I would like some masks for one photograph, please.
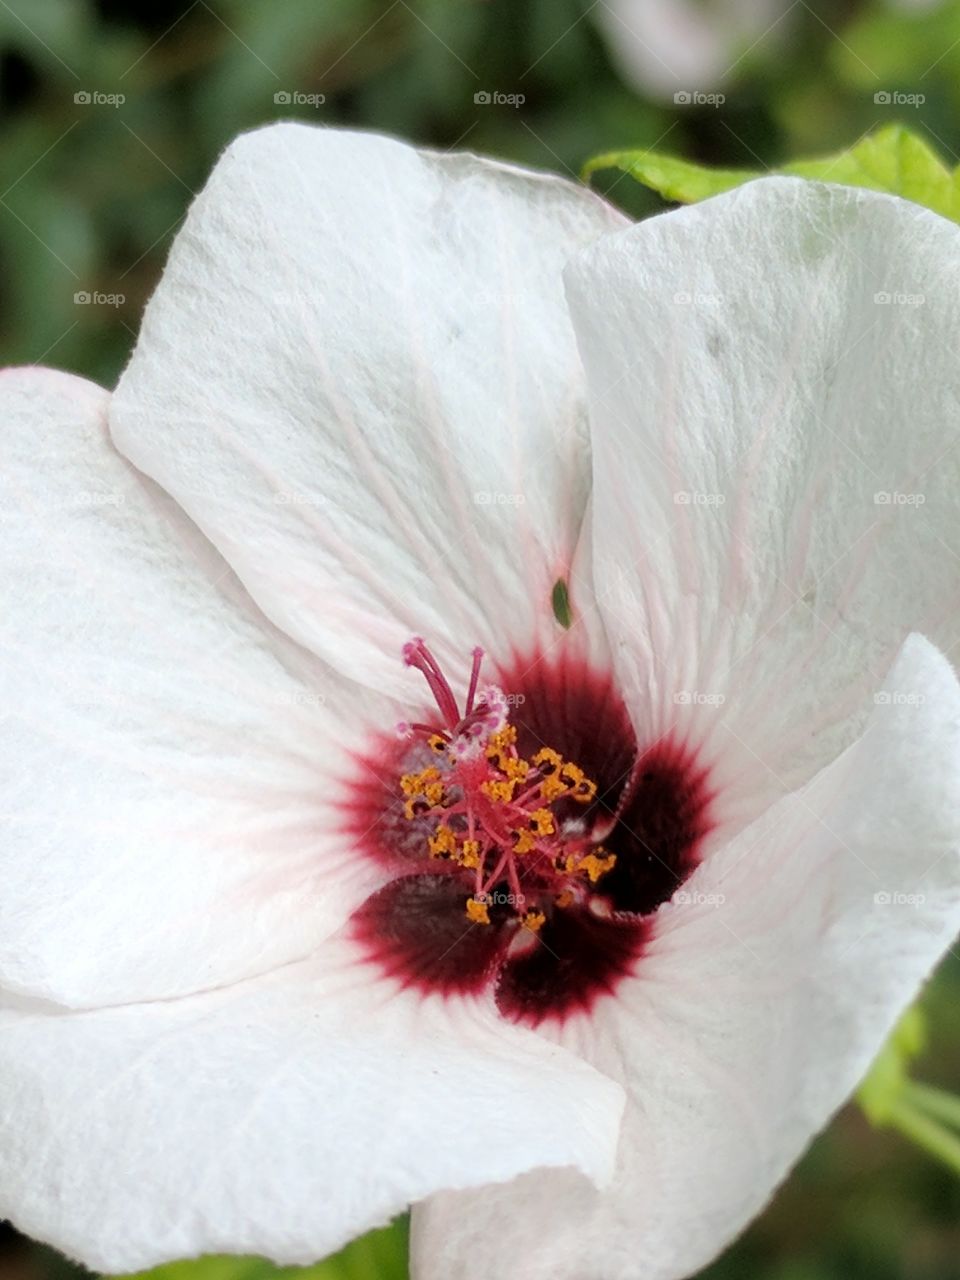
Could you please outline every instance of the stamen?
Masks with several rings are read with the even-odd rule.
[[[475,648],[464,714],[461,718],[453,691],[424,642],[419,637],[404,647],[404,661],[424,674],[447,727],[413,724],[407,730],[422,735],[437,763],[400,777],[405,817],[437,822],[426,838],[426,853],[474,872],[475,892],[465,902],[465,915],[474,924],[490,924],[491,895],[499,884],[509,886],[510,892],[504,899],[518,925],[531,932],[539,932],[553,912],[577,904],[616,862],[586,829],[584,821],[557,807],[559,802],[587,805],[596,797],[597,787],[578,765],[550,746],[541,747],[529,760],[519,754],[517,728],[507,719],[508,700],[496,685],[484,686],[477,701],[483,650]]]

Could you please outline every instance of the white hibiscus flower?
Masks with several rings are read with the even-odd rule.
[[[619,1280],[686,1276],[738,1233],[853,1086],[960,924],[960,693],[943,650],[957,640],[960,231],[930,213],[881,195],[774,178],[634,228],[580,187],[469,157],[428,155],[380,138],[281,125],[241,139],[228,150],[179,235],[129,368],[112,396],[74,377],[30,368],[3,375],[3,842],[0,848],[0,1214],[94,1267],[117,1272],[203,1251],[253,1251],[290,1264],[314,1260],[414,1203],[413,1266],[417,1280]]]

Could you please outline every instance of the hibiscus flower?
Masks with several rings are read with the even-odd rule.
[[[958,230],[927,211],[875,194],[775,178],[634,227],[581,187],[472,157],[429,154],[377,137],[283,125],[243,137],[228,150],[180,231],[130,364],[113,395],[69,375],[29,368],[3,375],[3,838],[0,901],[0,1214],[95,1268],[117,1272],[206,1251],[240,1251],[306,1264],[413,1204],[413,1271],[422,1280],[678,1278],[703,1264],[741,1229],[854,1085],[960,924],[960,693],[947,658],[957,621]]]

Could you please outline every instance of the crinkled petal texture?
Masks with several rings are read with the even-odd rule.
[[[858,190],[774,177],[615,234],[582,254],[568,276],[571,301],[588,380],[594,439],[593,578],[618,673],[641,742],[669,733],[687,738],[710,764],[717,793],[715,843],[758,815],[772,799],[803,784],[856,737],[875,691],[909,630],[920,630],[949,654],[960,635],[960,349],[960,228],[906,201]]]
[[[491,1008],[423,999],[370,977],[332,940],[311,959],[225,990],[148,1005],[69,1013],[29,1002],[0,1008],[0,1073],[5,1085],[0,1113],[0,1214],[98,1270],[120,1272],[199,1252],[235,1251],[262,1254],[286,1263],[311,1263],[441,1187],[461,1188],[506,1179],[537,1165],[577,1167],[589,1179],[610,1179],[623,1107],[622,1090],[565,1049],[503,1023]]]
[[[331,778],[351,747],[350,725],[368,718],[389,724],[397,709],[348,682],[272,628],[204,537],[168,498],[117,454],[106,432],[107,393],[73,376],[28,368],[0,374],[0,433],[3,457],[0,514],[0,705],[3,723],[0,931],[0,987],[77,1006],[168,997],[238,980],[307,954],[336,929],[376,883],[370,865],[345,857]]]
[[[222,552],[266,613],[291,636],[353,678],[400,693],[409,688],[395,655],[411,634],[424,634],[445,662],[462,662],[472,643],[535,642],[538,627],[551,629],[550,590],[570,569],[589,483],[583,380],[563,294],[562,267],[577,249],[625,221],[596,197],[574,184],[466,156],[433,155],[381,137],[284,124],[242,137],[229,148],[189,215],[144,320],[140,342],[114,397],[110,425],[119,449],[174,496]]]
[[[566,1024],[557,1038],[627,1087],[628,1105],[613,1188],[600,1192],[571,1172],[537,1171],[479,1194],[444,1193],[414,1211],[414,1280],[485,1280],[493,1274],[552,1280],[680,1280],[706,1263],[760,1210],[778,1181],[864,1073],[883,1038],[960,926],[960,691],[949,663],[925,639],[911,636],[891,671],[863,736],[801,791],[782,799],[693,875],[679,900],[661,910],[643,967],[593,1019]]]

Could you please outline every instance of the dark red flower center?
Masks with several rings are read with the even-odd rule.
[[[381,738],[359,763],[348,806],[348,829],[363,851],[389,866],[395,876],[354,914],[352,930],[368,955],[402,983],[448,994],[476,992],[491,982],[503,1015],[532,1025],[587,1009],[636,969],[651,930],[652,913],[672,896],[697,864],[710,801],[704,771],[687,748],[664,738],[642,750],[612,680],[572,658],[518,660],[498,670],[496,683],[481,683],[482,651],[474,650],[471,676],[462,708],[429,648],[418,638],[404,648],[404,660],[425,677],[436,707],[421,720],[399,726],[398,738]]]

